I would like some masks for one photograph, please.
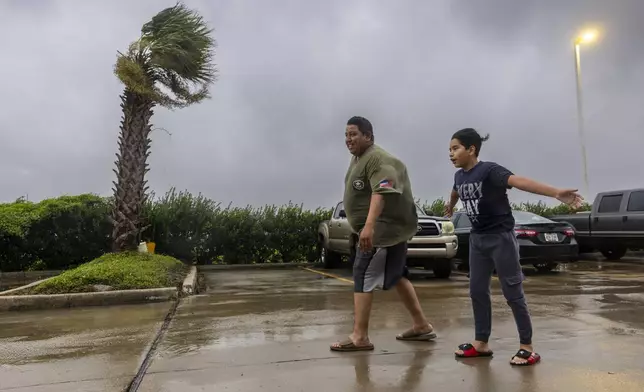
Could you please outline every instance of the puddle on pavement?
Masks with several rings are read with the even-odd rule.
[[[146,345],[152,334],[156,333],[168,310],[171,303],[154,303],[152,304],[132,305],[18,312],[5,312],[0,319],[0,357],[5,364],[22,364],[43,362],[94,355],[111,355],[115,356],[140,355],[142,345]]]
[[[583,272],[592,272],[596,271],[609,272],[619,272],[640,273],[644,272],[644,265],[641,261],[633,262],[626,260],[617,262],[603,261],[594,261],[596,262],[583,261],[572,263],[563,264],[558,267],[566,271]]]

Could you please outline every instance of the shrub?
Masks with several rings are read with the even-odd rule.
[[[585,203],[578,209],[573,209],[569,206],[565,204],[561,204],[554,206],[550,206],[546,205],[543,201],[538,201],[540,202],[534,203],[526,202],[517,204],[513,203],[511,208],[518,210],[529,212],[546,217],[557,215],[572,214],[576,212],[589,211],[593,208],[591,204]]]
[[[65,196],[55,199],[45,200],[38,204],[38,219],[32,222],[26,235],[26,241],[37,259],[45,260],[48,267],[52,269],[59,269],[87,262],[105,253],[110,246],[111,224],[108,217],[110,208],[107,200],[94,195],[82,195],[78,196]]]
[[[194,196],[188,192],[177,192],[173,189],[157,200],[151,200],[145,208],[148,226],[143,234],[143,238],[155,241],[158,252],[202,264],[216,262],[236,264],[314,260],[316,255],[317,228],[320,222],[330,217],[331,209],[319,208],[313,211],[306,210],[300,205],[288,204],[284,206],[265,206],[261,208],[228,206],[224,208],[219,204],[201,195]]]
[[[314,211],[305,210],[300,206],[289,204],[282,207],[269,206],[262,211],[263,218],[261,222],[263,234],[266,240],[266,249],[264,249],[265,261],[290,262],[301,260],[314,261],[317,256],[316,250],[317,229],[320,222],[330,218],[332,210],[319,208]]]
[[[34,203],[20,199],[13,203],[0,204],[0,270],[6,271],[42,268],[44,262],[49,269],[65,268],[69,265],[86,262],[104,253],[108,248],[111,229],[108,216],[109,204],[106,199],[93,195],[85,194],[76,196],[65,196]]]
[[[110,286],[114,290],[156,288],[177,286],[182,280],[188,267],[180,261],[168,256],[131,252],[106,254],[74,269],[69,270],[55,277],[36,286],[29,290],[29,294],[48,294],[86,292],[96,291],[94,285],[100,285]]]
[[[536,203],[527,202],[519,203],[511,203],[512,209],[522,211],[531,212],[546,217],[557,215],[573,214],[574,212],[590,211],[593,206],[585,201],[579,209],[573,209],[565,204],[560,204],[553,206],[548,206],[543,200]],[[428,215],[439,216],[444,216],[444,212],[447,202],[442,197],[430,203],[426,201],[421,204],[418,200],[417,202]]]
[[[418,199],[416,202],[421,208],[425,213],[431,216],[443,217],[444,215],[445,209],[447,205],[447,201],[442,198],[440,198],[430,202],[426,201],[422,204]],[[454,210],[458,210],[457,206]]]
[[[156,249],[157,253],[170,254],[182,260],[202,260],[208,257],[209,250],[208,246],[209,238],[212,234],[213,226],[221,209],[219,204],[201,195],[194,196],[188,192],[178,192],[172,189],[161,198],[155,201],[153,195],[146,204],[144,211],[147,228],[142,234],[142,239],[146,241],[152,241],[156,243]]]

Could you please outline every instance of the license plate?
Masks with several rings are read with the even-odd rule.
[[[556,233],[545,233],[544,235],[546,243],[547,242],[558,242],[559,240],[558,234]]]

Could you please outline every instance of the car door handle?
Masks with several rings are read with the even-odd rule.
[[[623,222],[626,222],[628,220],[628,216],[623,216],[622,219]]]
[[[594,222],[598,222],[599,220],[598,216],[597,218],[596,216],[594,219]]]

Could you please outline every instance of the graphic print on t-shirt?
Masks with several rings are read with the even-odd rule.
[[[509,170],[493,162],[480,162],[468,171],[460,170],[455,173],[454,187],[472,224],[472,233],[497,233],[514,229],[514,220],[510,204],[506,192],[509,188],[508,183],[509,178],[512,174]]]
[[[481,181],[470,183],[464,183],[457,186],[457,191],[468,216],[473,223],[477,223],[479,214],[479,203],[483,195],[483,182]]]

